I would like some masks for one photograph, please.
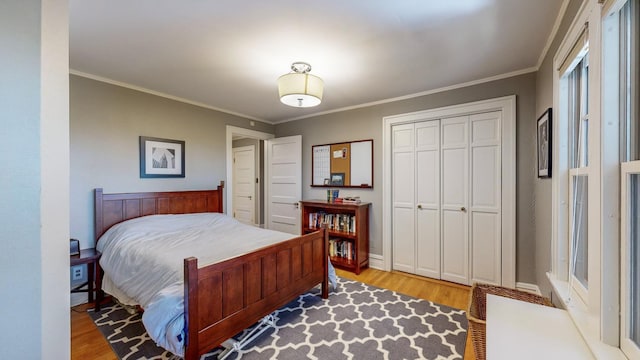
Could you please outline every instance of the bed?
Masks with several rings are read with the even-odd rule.
[[[184,323],[185,327],[184,358],[188,360],[194,359],[211,350],[310,289],[321,283],[321,296],[326,299],[328,295],[328,234],[323,230],[297,237],[209,265],[199,266],[197,257],[188,257],[183,260],[184,276]],[[95,235],[97,241],[111,227],[124,221],[149,215],[172,214],[223,213],[223,182],[216,190],[104,194],[102,189],[95,189]]]

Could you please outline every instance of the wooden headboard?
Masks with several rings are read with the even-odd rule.
[[[223,212],[223,195],[224,181],[214,190],[158,192],[124,193],[104,194],[102,188],[94,189],[95,208],[94,217],[96,243],[102,234],[112,226],[123,221],[147,215],[164,214],[177,214],[211,212]]]

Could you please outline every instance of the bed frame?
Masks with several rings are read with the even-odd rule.
[[[203,354],[213,349],[318,284],[322,284],[321,297],[328,298],[328,235],[325,229],[254,251],[216,264],[198,267],[198,260],[194,257],[184,259],[185,318],[187,333],[185,352],[185,360],[198,359]],[[216,190],[105,194],[102,189],[95,189],[95,235],[97,241],[104,232],[115,224],[130,219],[151,214],[174,214],[208,212],[223,212],[223,181]]]

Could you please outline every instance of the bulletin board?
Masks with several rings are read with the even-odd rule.
[[[348,187],[369,188],[373,188],[373,140],[360,140],[355,141],[312,146],[312,186],[324,187]]]

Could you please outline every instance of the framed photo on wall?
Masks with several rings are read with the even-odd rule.
[[[185,141],[140,136],[140,178],[160,178],[185,177]]]
[[[538,175],[539,178],[551,178],[552,160],[552,109],[548,108],[537,120],[537,153]]]

